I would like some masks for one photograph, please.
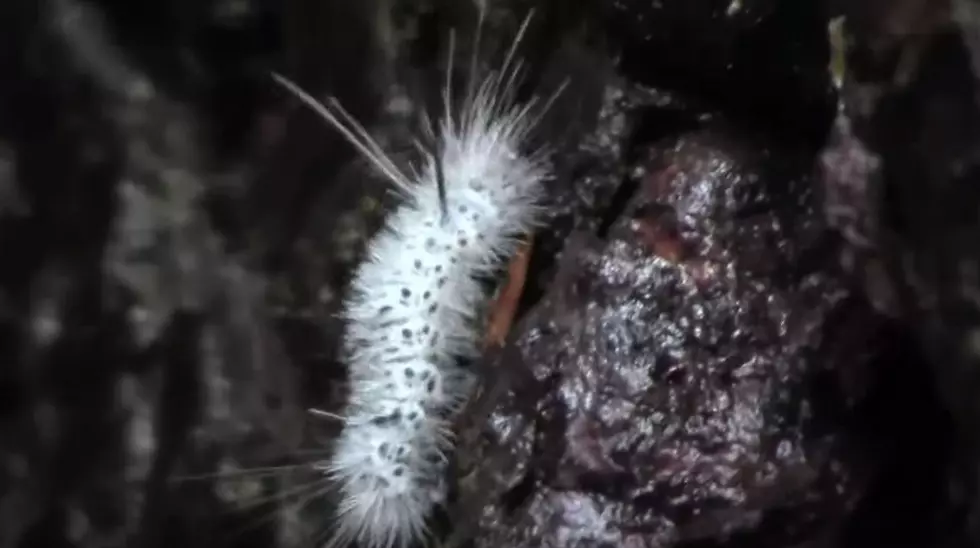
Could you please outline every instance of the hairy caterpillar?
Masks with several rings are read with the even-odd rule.
[[[343,428],[330,457],[317,465],[336,486],[339,497],[332,546],[356,542],[364,548],[404,547],[425,536],[430,513],[445,499],[447,454],[452,448],[452,420],[470,394],[475,379],[458,361],[478,354],[479,307],[486,296],[479,280],[493,275],[518,244],[517,237],[531,229],[541,214],[542,183],[552,172],[543,148],[526,150],[530,130],[564,86],[542,105],[534,98],[520,106],[514,98],[522,63],[514,55],[531,19],[530,13],[524,20],[500,68],[477,82],[475,58],[463,102],[454,104],[451,86],[453,47],[451,38],[441,121],[425,125],[432,150],[420,145],[424,160],[407,173],[399,169],[361,125],[333,98],[323,105],[280,75],[274,78],[329,122],[402,194],[403,201],[370,244],[366,260],[357,268],[343,313],[347,322],[343,351],[350,370],[350,400],[341,417]]]

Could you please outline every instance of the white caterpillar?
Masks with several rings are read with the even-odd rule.
[[[385,228],[371,241],[366,260],[357,269],[344,313],[346,318],[345,349],[350,371],[351,399],[341,418],[344,426],[330,459],[320,466],[337,486],[339,501],[332,546],[356,542],[363,548],[404,547],[425,536],[432,509],[445,500],[447,454],[452,448],[452,420],[470,394],[475,379],[457,361],[478,354],[476,327],[485,293],[478,280],[494,273],[514,250],[518,236],[532,228],[541,213],[542,181],[551,174],[543,149],[526,151],[528,133],[536,123],[534,99],[519,107],[512,98],[521,63],[513,55],[531,18],[527,16],[500,69],[476,85],[473,80],[458,111],[454,111],[448,73],[443,118],[431,136],[437,147],[408,175],[399,170],[360,124],[353,120],[335,100],[324,106],[281,76],[276,78],[337,128],[404,196],[404,202],[388,217]]]

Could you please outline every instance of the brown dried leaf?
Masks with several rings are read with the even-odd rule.
[[[533,240],[529,238],[520,247],[512,259],[508,268],[508,280],[501,289],[491,309],[486,336],[484,342],[485,347],[502,346],[511,327],[524,288]]]

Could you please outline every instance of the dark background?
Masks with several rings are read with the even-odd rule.
[[[523,98],[570,83],[535,135],[555,150],[549,222],[538,232],[519,315],[507,344],[478,363],[493,394],[484,413],[463,418],[457,515],[443,515],[435,531],[456,530],[479,546],[968,546],[980,541],[977,501],[980,418],[980,224],[977,85],[980,11],[971,1],[877,0],[830,2],[791,0],[510,0],[491,3],[483,45],[489,52],[505,49],[529,7],[537,10],[521,50],[529,65]],[[330,502],[310,465],[336,426],[309,416],[307,407],[336,409],[344,370],[337,356],[340,304],[349,272],[392,201],[378,179],[334,130],[271,82],[270,71],[282,72],[316,96],[333,95],[395,154],[408,148],[417,112],[437,101],[449,28],[472,37],[477,11],[466,2],[290,0],[4,0],[0,10],[0,546],[312,546],[330,533]],[[606,411],[631,398],[640,406],[630,426],[582,420],[575,403],[588,400]],[[577,377],[623,378],[638,371],[654,382],[639,398],[609,382],[575,383]],[[680,271],[704,274],[697,298],[679,291]],[[834,51],[827,24],[843,13],[846,48]],[[601,524],[571,508],[584,500],[604,516]],[[594,451],[610,458],[585,465],[571,457]],[[612,318],[601,324],[584,311],[598,309]],[[626,278],[608,278],[613,263]]]

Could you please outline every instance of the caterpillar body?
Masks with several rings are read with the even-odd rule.
[[[369,245],[366,258],[356,271],[343,313],[346,320],[344,347],[350,374],[350,399],[341,417],[343,427],[329,458],[318,466],[335,483],[338,499],[331,547],[355,542],[363,548],[405,548],[426,535],[428,520],[436,506],[445,501],[447,456],[452,449],[452,421],[470,394],[475,380],[458,360],[479,354],[476,329],[485,292],[479,281],[494,273],[514,250],[519,236],[534,227],[542,212],[543,182],[552,173],[543,148],[528,150],[528,134],[562,87],[543,106],[534,98],[520,106],[513,98],[521,64],[513,55],[531,19],[527,15],[500,69],[477,82],[472,69],[469,87],[459,106],[453,104],[450,82],[453,56],[451,42],[442,118],[426,135],[435,145],[409,173],[402,172],[336,100],[321,104],[280,75],[276,79],[342,133],[400,192],[404,199]]]

